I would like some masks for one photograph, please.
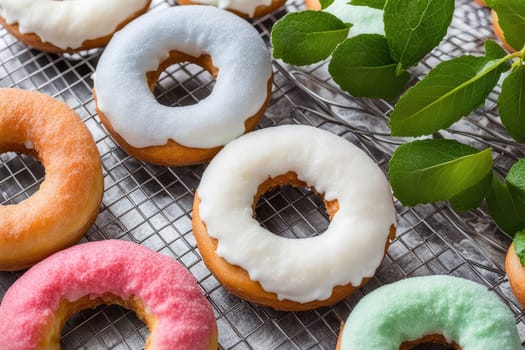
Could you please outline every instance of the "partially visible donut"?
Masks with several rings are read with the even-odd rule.
[[[149,7],[151,0],[83,0],[67,1],[45,0],[0,0],[0,22],[12,35],[25,44],[39,50],[54,53],[75,52],[105,46],[113,34],[125,26],[128,22],[146,12]]]
[[[65,104],[41,93],[2,88],[0,92],[0,153],[11,151],[26,153],[39,159],[45,170],[45,178],[38,191],[28,198],[15,205],[0,205],[0,270],[18,270],[26,268],[55,252],[75,243],[85,234],[96,218],[103,194],[103,177],[100,157],[92,135],[77,114]]]
[[[179,5],[212,5],[232,12],[246,18],[254,18],[263,16],[276,10],[284,4],[287,0],[210,0],[176,0]]]
[[[506,256],[505,267],[506,272],[508,276],[509,282],[514,295],[515,295],[520,304],[525,308],[525,267],[523,267],[518,256],[515,251],[514,244],[511,244]]]
[[[334,0],[330,5],[322,10],[337,17],[345,23],[353,23],[348,35],[350,38],[361,34],[377,34],[384,35],[383,11],[378,9],[365,6],[357,6],[349,4],[349,0]],[[305,0],[306,8],[312,10],[321,10],[321,6],[318,0]]]
[[[231,142],[212,160],[204,173],[196,194],[193,209],[193,231],[204,262],[226,289],[236,296],[258,304],[267,305],[279,310],[300,311],[333,304],[345,298],[371,277],[381,263],[390,240],[395,237],[395,211],[389,184],[379,167],[362,151],[346,140],[327,131],[308,126],[286,125],[254,131]],[[331,221],[327,230],[318,236],[304,239],[291,239],[278,236],[263,228],[253,216],[253,208],[259,197],[268,190],[286,184],[310,188],[323,196]]]
[[[487,5],[484,0],[474,0],[474,2],[475,2],[482,7],[487,7]]]
[[[495,295],[479,284],[460,278],[448,276],[425,276],[405,279],[382,287],[363,297],[352,311],[345,324],[337,350],[408,350],[421,343],[439,343],[457,350],[478,350],[483,349],[516,350],[522,349],[520,340],[513,314]]]
[[[97,111],[105,127],[124,150],[137,159],[164,165],[187,165],[203,162],[212,158],[224,144],[254,128],[262,116],[270,100],[272,83],[271,54],[255,28],[243,19],[231,13],[209,6],[178,6],[142,16],[128,25],[115,35],[102,55],[97,66],[94,93],[97,105]],[[204,67],[217,79],[210,95],[196,104],[185,106],[170,107],[159,104],[151,92],[160,73],[169,65],[181,61],[194,62]]]
[[[146,324],[150,332],[145,348],[152,350],[217,350],[217,327],[212,309],[192,275],[173,259],[134,243],[114,240],[85,243],[62,251],[42,261],[29,270],[11,286],[5,295],[0,306],[0,350],[60,349],[59,340],[62,328],[69,317],[79,311],[102,304],[117,304],[133,310]]]

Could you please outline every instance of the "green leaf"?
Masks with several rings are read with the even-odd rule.
[[[331,5],[334,1],[335,0],[320,0],[321,9],[324,9]]]
[[[522,266],[525,266],[525,230],[520,231],[515,234],[513,242],[514,244],[514,250],[518,257]]]
[[[385,5],[386,0],[352,0],[348,3],[355,6],[365,6],[377,9],[383,9]]]
[[[409,68],[418,62],[435,47],[436,47],[446,34],[451,21],[454,10],[454,0],[388,0],[385,5],[384,10],[384,20],[386,37],[388,41],[393,59],[399,62],[400,66],[404,68]]]
[[[516,198],[525,203],[525,158],[521,159],[514,164],[509,171],[506,178],[506,182],[510,192]],[[522,214],[525,216],[525,213]]]
[[[439,64],[421,81],[406,92],[397,103],[390,117],[390,124],[392,135],[397,136],[417,136],[431,134],[454,123],[483,103],[498,81],[502,71],[499,67],[507,61],[503,59],[491,60],[484,57],[463,56]]]
[[[389,175],[394,194],[404,205],[412,206],[417,204],[448,200],[460,194],[464,196],[466,192],[485,178],[491,170],[492,166],[491,148],[481,151],[453,140],[438,139],[440,140],[430,140],[414,141],[400,146],[394,153],[390,161]],[[461,200],[467,202],[466,196]]]
[[[497,59],[505,57],[507,54],[505,50],[498,44],[495,42],[491,40],[486,40],[484,45],[485,49],[485,57],[491,59]]]
[[[515,140],[519,141],[525,138],[525,66],[522,65],[513,70],[507,78],[503,82],[500,96],[498,100],[499,113],[503,124],[510,134]]]
[[[525,1],[521,0],[490,0],[489,6],[497,13],[499,20],[499,24],[502,29],[505,39],[513,49],[519,50],[525,45],[525,37],[523,33],[525,33]]]
[[[346,24],[332,14],[321,11],[303,11],[288,14],[278,21],[273,27],[271,37],[273,48],[273,54],[275,58],[279,58],[288,63],[296,65],[305,65],[315,63],[327,58],[332,52],[338,44],[346,38],[349,32],[350,24]]]
[[[487,196],[487,203],[489,212],[491,216],[500,229],[513,236],[516,232],[525,228],[525,203],[516,198],[511,193],[508,188],[506,183],[502,183],[496,176],[493,176],[492,186]]]
[[[386,40],[383,36],[375,34],[360,34],[362,35],[347,39],[337,47],[333,54],[329,67],[330,74],[335,82],[344,90],[357,97],[383,98],[393,98],[398,96],[406,85],[409,79],[409,74],[406,72],[398,76],[395,71],[397,65],[390,56],[388,45]]]
[[[491,186],[492,182],[492,172],[488,172],[490,173],[482,180],[473,186],[463,191],[450,199],[450,203],[453,209],[459,212],[471,210],[476,208],[480,206],[485,198]]]

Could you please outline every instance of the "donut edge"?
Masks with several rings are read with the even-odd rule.
[[[246,19],[252,19],[256,18],[261,17],[276,10],[285,4],[286,0],[272,0],[272,3],[269,5],[260,5],[256,7],[253,17],[248,14],[237,10],[227,8],[224,9]],[[207,4],[198,3],[191,0],[176,0],[177,4],[182,5],[202,5],[206,6]],[[212,6],[214,5],[209,5]]]
[[[199,210],[200,198],[196,189],[194,200],[192,218],[192,223],[193,231],[201,257],[208,268],[224,287],[227,290],[232,294],[240,298],[259,305],[269,306],[276,310],[283,311],[304,311],[311,310],[326,306],[332,305],[346,298],[368,282],[372,277],[364,278],[359,286],[354,286],[350,284],[333,288],[332,295],[327,299],[302,303],[289,300],[279,300],[276,293],[265,291],[259,282],[251,280],[246,270],[239,266],[230,264],[216,253],[218,243],[216,239],[209,236],[206,225],[202,220],[199,214]],[[385,243],[385,256],[391,241],[395,238],[396,228],[393,224],[390,228],[389,235]],[[262,195],[258,193],[255,198]]]
[[[85,40],[80,47],[74,48],[69,47],[65,49],[57,47],[51,43],[42,41],[42,39],[35,33],[31,33],[23,34],[20,32],[18,23],[8,24],[3,17],[0,17],[0,23],[7,31],[21,42],[34,49],[45,52],[57,54],[72,53],[103,47],[107,45],[107,44],[115,33],[120,30],[130,22],[141,15],[147,12],[150,6],[152,0],[148,0],[148,1],[144,8],[133,14],[117,25],[113,32],[105,36],[93,39]]]

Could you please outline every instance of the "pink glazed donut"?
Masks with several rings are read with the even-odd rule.
[[[55,254],[34,266],[15,282],[7,292],[0,306],[0,350],[60,349],[59,339],[62,328],[68,317],[80,310],[102,304],[118,304],[134,310],[146,324],[151,333],[144,349],[191,350],[217,349],[217,327],[212,309],[191,274],[173,259],[134,243],[111,240],[94,242],[78,245]]]

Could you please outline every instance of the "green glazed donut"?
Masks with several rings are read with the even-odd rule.
[[[347,320],[341,338],[340,350],[398,350],[403,343],[417,340],[429,335],[442,335],[450,345],[455,343],[463,350],[497,349],[502,350],[521,350],[521,343],[512,313],[497,297],[481,285],[464,279],[447,276],[429,276],[405,279],[380,288],[366,296],[357,304]]]

